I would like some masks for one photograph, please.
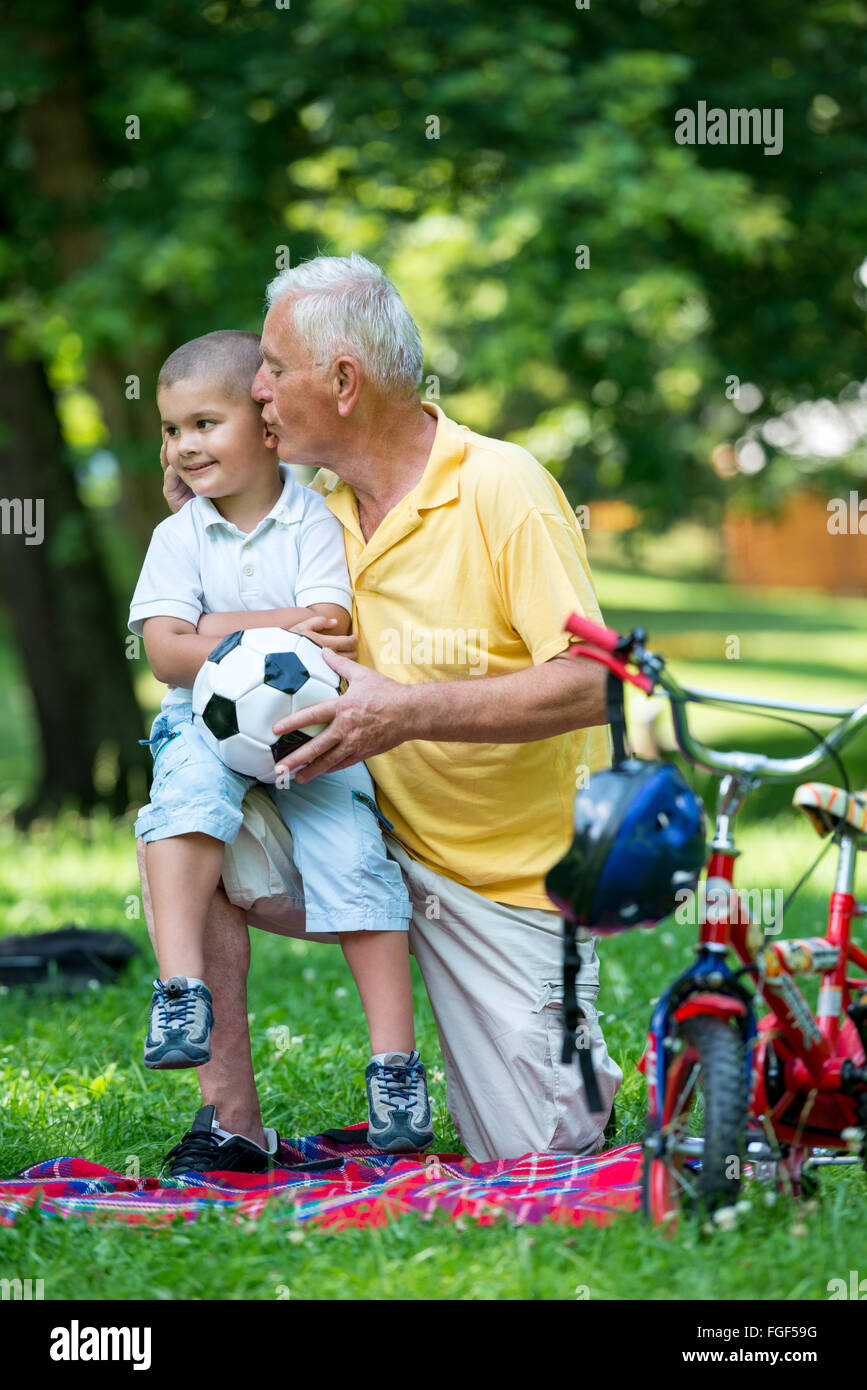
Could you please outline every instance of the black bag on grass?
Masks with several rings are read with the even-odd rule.
[[[0,984],[5,986],[24,985],[46,985],[60,992],[85,988],[92,982],[102,984],[114,981],[131,958],[139,954],[139,948],[119,932],[68,926],[54,931],[26,936],[9,936],[0,938]]]

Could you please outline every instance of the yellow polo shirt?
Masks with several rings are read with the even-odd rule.
[[[354,593],[353,627],[359,638],[358,661],[402,683],[485,679],[546,662],[570,645],[562,624],[572,610],[601,622],[580,527],[563,492],[549,472],[521,447],[481,436],[453,422],[434,404],[422,403],[438,419],[434,446],[419,484],[390,511],[366,544],[360,529],[355,492],[333,474],[321,469],[312,484],[344,526],[346,556]],[[485,897],[508,904],[546,909],[552,906],[544,890],[544,873],[570,845],[577,768],[585,764],[592,772],[610,764],[608,729],[604,726],[521,744],[408,741],[367,761],[382,813],[394,824],[396,837],[417,860]]]

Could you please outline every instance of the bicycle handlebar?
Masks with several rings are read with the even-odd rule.
[[[612,652],[625,640],[614,630],[597,624],[579,615],[573,613],[568,617],[564,626],[566,630],[605,650]]]
[[[598,625],[576,614],[571,614],[564,625],[564,629],[586,639],[586,644],[580,648],[570,648],[568,654],[579,654],[603,664],[623,681],[627,681],[651,695],[653,688],[653,679],[646,673],[635,674],[629,670],[624,659],[619,659],[615,653],[622,651],[624,658],[628,657],[630,639],[621,637],[616,631]]]
[[[631,682],[650,696],[658,685],[670,702],[675,736],[679,748],[689,762],[708,771],[761,781],[780,782],[798,779],[811,772],[828,758],[831,751],[841,749],[862,728],[867,726],[867,701],[853,709],[757,699],[683,686],[665,669],[664,657],[645,649],[645,631],[640,628],[625,636],[574,613],[567,618],[563,629],[584,640],[569,647],[569,656],[590,658],[605,665],[621,679]],[[811,753],[788,759],[767,758],[762,754],[714,750],[696,739],[689,728],[686,708],[689,702],[702,703],[710,700],[730,705],[844,716]],[[638,668],[637,672],[629,670],[630,665]]]

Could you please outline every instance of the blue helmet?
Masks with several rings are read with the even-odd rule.
[[[546,889],[555,906],[569,921],[603,934],[611,934],[637,926],[654,925],[675,910],[678,890],[695,890],[706,855],[704,807],[674,764],[627,759],[608,770],[595,773],[574,801],[574,841],[564,857],[547,872]]]

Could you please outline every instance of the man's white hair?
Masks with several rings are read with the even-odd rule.
[[[310,349],[316,362],[332,362],[342,351],[357,358],[369,377],[385,395],[408,397],[420,384],[424,356],[420,332],[396,289],[381,267],[354,253],[347,257],[320,256],[280,272],[267,286],[266,297],[269,308],[284,298],[291,298],[295,331]]]

